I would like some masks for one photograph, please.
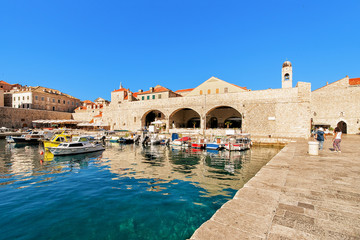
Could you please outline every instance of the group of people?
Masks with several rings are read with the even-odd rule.
[[[342,133],[339,127],[336,127],[334,130],[333,139],[332,137],[334,151],[337,152],[341,153],[340,142],[341,144]],[[319,150],[322,150],[324,141],[326,139],[326,135],[323,128],[321,126],[315,133],[315,138],[319,143]]]

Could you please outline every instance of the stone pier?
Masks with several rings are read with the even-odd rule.
[[[194,240],[205,239],[287,239],[360,239],[360,136],[349,135],[344,137],[341,143],[342,153],[337,153],[330,150],[332,146],[331,137],[324,142],[324,150],[320,151],[318,156],[311,156],[307,153],[308,145],[306,140],[299,140],[290,143],[284,148],[266,165],[241,189],[237,192],[234,198],[225,204],[190,237]]]

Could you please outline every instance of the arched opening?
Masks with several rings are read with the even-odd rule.
[[[289,72],[288,74],[287,72],[284,76],[285,80],[289,80],[290,78]]]
[[[234,108],[227,106],[221,106],[213,109],[209,111],[206,115],[206,124],[207,128],[241,128],[242,126],[242,116],[239,111],[238,111]]]
[[[337,125],[337,127],[339,127],[341,131],[341,132],[346,134],[347,132],[347,125],[344,121],[340,121]]]
[[[200,128],[201,126],[200,116],[195,110],[188,108],[183,108],[175,111],[169,116],[170,127],[174,129],[175,128],[195,128]]]
[[[157,110],[153,110],[144,114],[144,116],[142,118],[142,126],[144,126],[148,127],[152,122],[159,121],[164,121],[162,122],[167,123],[163,120],[165,120],[165,116],[161,111]]]

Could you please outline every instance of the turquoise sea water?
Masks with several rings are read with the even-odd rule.
[[[207,220],[227,201],[265,164],[281,149],[277,148],[265,148],[255,147],[249,151],[236,153],[196,151],[189,149],[185,150],[160,146],[146,148],[130,145],[108,144],[104,152],[53,158],[39,154],[43,149],[38,146],[31,146],[8,144],[0,139],[0,239],[188,239],[200,225]]]

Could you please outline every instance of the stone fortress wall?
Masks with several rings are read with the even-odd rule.
[[[0,126],[11,128],[32,127],[32,121],[41,119],[45,120],[64,119],[72,119],[72,113],[66,112],[61,112],[41,110],[32,109],[16,108],[4,107],[0,107]]]

